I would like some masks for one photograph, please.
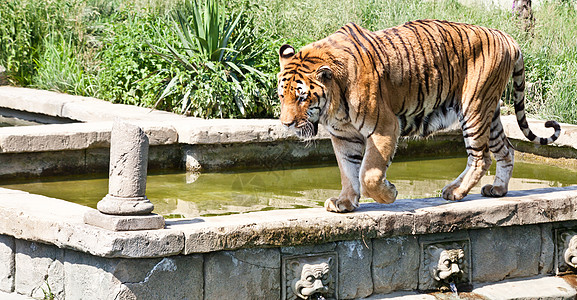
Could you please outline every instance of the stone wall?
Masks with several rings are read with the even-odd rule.
[[[478,283],[555,273],[555,251],[555,233],[559,230],[577,229],[577,221],[560,223],[503,227],[459,231],[440,235],[408,235],[377,239],[364,239],[332,242],[317,245],[243,249],[199,254],[137,259],[100,257],[69,249],[62,249],[55,246],[17,239],[0,234],[0,291],[17,293],[40,298],[48,288],[59,299],[290,299],[290,286],[283,285],[289,292],[281,291],[286,275],[283,271],[288,267],[282,265],[288,258],[315,255],[320,257],[334,255],[338,258],[338,264],[333,265],[338,275],[327,284],[338,286],[338,299],[354,299],[396,291],[423,289],[427,271],[423,261],[425,244],[464,241],[470,245],[471,265],[469,269],[472,282]],[[424,288],[436,290],[434,286]]]

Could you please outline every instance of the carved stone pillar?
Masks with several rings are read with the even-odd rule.
[[[116,231],[154,229],[164,228],[164,217],[151,213],[155,206],[145,197],[149,142],[146,135],[141,128],[135,125],[118,120],[114,122],[111,135],[109,182],[109,192],[97,205],[98,211],[91,211],[85,215],[85,223]]]
[[[99,211],[106,214],[119,215],[142,215],[151,213],[154,208],[153,204],[145,197],[148,156],[149,141],[142,129],[135,125],[128,123],[118,121],[114,123],[111,134],[110,162],[109,169],[109,193],[96,205]]]

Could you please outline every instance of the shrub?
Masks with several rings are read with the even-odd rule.
[[[82,65],[79,61],[75,45],[70,38],[66,39],[60,33],[54,33],[44,39],[43,47],[44,51],[36,62],[36,71],[32,78],[32,86],[37,88],[56,91],[85,96],[92,95],[95,91],[96,87],[94,84],[95,78],[89,74],[86,74]]]
[[[24,85],[30,84],[36,72],[37,64],[44,50],[45,43],[44,39],[52,33],[60,32],[75,45],[78,40],[78,26],[77,19],[69,17],[78,15],[81,7],[80,0],[57,0],[49,1],[27,0],[3,0],[0,6],[0,64],[7,68],[10,80],[15,84]]]
[[[249,117],[270,116],[273,102],[270,98],[271,78],[254,67],[264,48],[256,43],[255,31],[253,30],[251,20],[246,21],[246,16],[242,11],[229,17],[221,10],[216,0],[207,0],[200,4],[197,0],[187,0],[181,9],[177,9],[173,15],[172,31],[179,39],[179,46],[168,43],[161,47],[150,45],[154,52],[171,64],[171,68],[162,72],[167,76],[158,101],[170,102],[169,106],[178,106],[180,112],[202,117]]]
[[[99,62],[97,72],[99,89],[95,96],[117,103],[129,104],[150,107],[154,106],[154,99],[161,84],[159,81],[155,82],[150,80],[151,74],[167,67],[166,63],[158,57],[150,52],[146,39],[160,44],[165,39],[171,40],[171,33],[158,29],[164,21],[162,18],[144,13],[134,13],[126,11],[122,11],[110,16],[111,19],[98,35],[102,45],[96,57]],[[170,110],[172,106],[161,106],[160,109]]]

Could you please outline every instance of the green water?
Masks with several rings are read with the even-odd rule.
[[[181,173],[163,174],[149,174],[147,181],[147,196],[154,204],[156,213],[170,217],[192,217],[286,208],[321,207],[327,198],[338,196],[341,187],[338,166],[312,166],[285,170],[264,170],[228,173],[206,173],[195,175]],[[399,192],[398,198],[438,197],[443,186],[458,176],[466,166],[466,158],[447,158],[393,162],[387,174],[389,180],[395,184]],[[108,192],[108,179],[104,176],[88,176],[44,178],[41,180],[16,183],[0,183],[1,187],[20,190],[66,200],[92,207]],[[577,172],[545,165],[516,162],[513,177],[510,183],[510,190],[521,190],[548,187],[559,187],[577,184]],[[493,182],[494,166],[489,172],[471,193],[480,193],[480,186]],[[360,201],[373,201],[370,199],[363,199]]]

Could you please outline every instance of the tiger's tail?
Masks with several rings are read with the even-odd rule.
[[[530,129],[526,118],[525,105],[525,74],[524,61],[522,56],[519,51],[519,57],[515,63],[513,72],[514,100],[514,107],[518,124],[521,130],[527,139],[536,144],[546,145],[551,143],[558,139],[561,133],[560,125],[555,121],[550,120],[545,123],[545,127],[554,129],[556,131],[550,137],[546,138],[536,136]]]

